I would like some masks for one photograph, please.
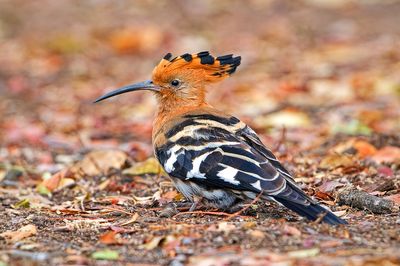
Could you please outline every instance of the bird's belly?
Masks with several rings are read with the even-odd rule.
[[[195,183],[190,181],[184,181],[178,178],[171,177],[174,184],[178,191],[184,195],[189,201],[194,202],[198,200],[204,201],[213,207],[220,209],[226,209],[232,206],[235,202],[238,196],[232,192],[228,190],[217,189],[217,188],[214,189],[201,185]]]

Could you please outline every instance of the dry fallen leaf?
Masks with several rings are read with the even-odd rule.
[[[97,150],[89,153],[80,161],[78,162],[69,169],[73,173],[78,174],[82,172],[89,176],[104,175],[108,174],[111,169],[121,169],[125,163],[127,159],[127,154],[121,151],[117,150]]]
[[[118,233],[114,231],[108,231],[101,235],[100,234],[99,241],[101,243],[110,245],[115,244],[119,244],[119,240],[116,237],[116,236]]]
[[[357,154],[362,158],[368,157],[374,155],[377,151],[377,149],[371,144],[366,141],[361,140],[357,140],[353,145],[353,147],[357,150]]]
[[[23,239],[37,234],[37,229],[35,225],[31,224],[24,226],[19,229],[15,231],[7,231],[0,234],[1,237],[5,238],[7,242],[12,243],[18,242],[19,241]]]
[[[331,169],[339,167],[346,167],[354,165],[355,163],[351,157],[347,155],[336,154],[332,154],[327,156],[321,161],[319,166],[322,168],[329,169]]]
[[[64,176],[66,172],[65,170],[61,171],[56,173],[57,174],[52,175],[48,175],[48,176],[44,174],[43,177],[43,182],[40,184],[46,187],[50,192],[55,190],[58,186],[61,180]]]
[[[344,186],[342,183],[334,180],[326,180],[328,181],[324,181],[322,185],[318,188],[321,192],[328,193],[334,191],[337,187]]]
[[[158,174],[161,170],[160,164],[158,162],[155,158],[150,158],[145,161],[136,163],[131,167],[127,169],[125,169],[122,173],[126,175],[135,175],[154,174]]]
[[[51,176],[43,175],[43,180],[39,185],[38,183],[37,190],[42,194],[49,194],[49,192],[52,192],[60,190],[64,188],[72,185],[75,184],[75,180],[71,178],[67,178],[65,177],[68,171],[68,169],[64,169]]]

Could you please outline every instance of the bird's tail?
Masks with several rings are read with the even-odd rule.
[[[309,205],[305,205],[298,203],[285,199],[276,197],[275,200],[279,202],[286,207],[302,216],[303,216],[313,221],[317,220],[320,217],[322,217],[322,221],[332,225],[344,224],[348,223],[344,220],[338,217],[330,211],[315,203],[310,203]]]

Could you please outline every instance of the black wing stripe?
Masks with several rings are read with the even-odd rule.
[[[279,193],[285,189],[286,183],[284,179],[280,178],[276,178],[272,181],[261,178],[253,173],[251,173],[239,170],[223,163],[218,164],[224,167],[224,169],[216,175],[226,181],[238,186],[236,189],[241,190],[248,190],[258,192],[262,190],[269,195],[273,195]],[[276,174],[279,175],[279,173]]]
[[[195,115],[187,115],[183,116],[186,118],[190,118],[206,120],[210,120],[218,122],[222,124],[228,125],[233,125],[239,123],[240,121],[239,119],[233,116],[229,117],[230,118],[222,117],[210,114],[197,114]]]
[[[244,124],[235,118],[220,117],[209,114],[201,114],[199,115],[187,115],[185,120],[176,126],[174,130],[170,130],[167,134],[169,141],[161,147],[156,149],[156,153],[168,173],[183,180],[189,180],[216,187],[228,188],[239,191],[248,191],[257,193],[262,190],[268,195],[284,198],[302,204],[306,203],[307,199],[299,194],[297,187],[292,188],[291,181],[284,176],[290,176],[286,170],[269,150],[265,148],[255,133],[248,128],[243,128]]]
[[[278,161],[276,157],[270,150],[265,147],[257,135],[254,130],[252,130],[249,126],[245,126],[242,130],[238,131],[237,134],[238,135],[246,140],[247,144],[248,143],[259,152],[270,160],[274,161]]]
[[[241,136],[246,139],[246,142],[255,149],[255,150],[261,154],[270,161],[270,162],[277,170],[290,179],[294,180],[293,179],[291,175],[282,165],[271,151],[265,147],[261,141],[256,134],[250,127],[246,126],[244,129],[237,133]]]
[[[173,137],[175,135],[183,130],[185,129],[183,128],[190,126],[199,125],[199,123],[192,119],[187,119],[185,120],[179,124],[178,124],[173,127],[168,131],[165,134],[166,137],[169,138]]]

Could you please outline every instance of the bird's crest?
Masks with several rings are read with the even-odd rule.
[[[212,56],[209,52],[206,51],[194,54],[189,54],[187,53],[177,57],[173,57],[171,53],[166,54],[154,70],[153,74],[155,77],[169,73],[183,72],[186,70],[192,70],[202,79],[207,82],[216,82],[225,78],[234,73],[236,69],[241,63],[241,57],[239,56],[234,57],[232,54],[216,57]]]

